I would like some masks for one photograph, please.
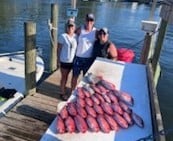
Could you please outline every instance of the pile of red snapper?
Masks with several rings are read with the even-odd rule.
[[[131,108],[134,104],[134,100],[133,100],[132,96],[125,92],[117,90],[114,84],[103,79],[102,77],[93,75],[92,73],[88,73],[88,75],[84,77],[86,82],[86,84],[80,87],[77,87],[75,91],[76,97],[73,101],[67,103],[60,111],[57,116],[57,122],[56,124],[57,132],[61,134],[64,133],[80,132],[85,133],[86,131],[97,132],[101,131],[108,134],[111,130],[117,131],[123,128],[127,128],[135,124],[141,128],[144,128],[144,123],[141,117],[134,112]]]

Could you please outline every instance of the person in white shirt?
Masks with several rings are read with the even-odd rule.
[[[76,32],[76,33],[78,36],[78,44],[76,54],[74,61],[73,69],[72,84],[72,90],[74,90],[77,84],[78,76],[80,75],[81,71],[83,71],[83,75],[87,72],[93,61],[92,50],[93,52],[93,44],[96,38],[96,28],[94,26],[95,18],[93,14],[92,13],[88,13],[90,14],[87,14],[85,20],[85,24],[77,29]]]
[[[61,97],[63,100],[67,100],[68,99],[68,95],[66,93],[66,85],[68,77],[68,76],[70,72],[73,68],[73,61],[75,56],[77,45],[77,43],[75,31],[75,23],[73,19],[69,19],[66,24],[66,32],[60,35],[58,42],[58,55],[60,66],[61,78],[60,83],[61,93]]]

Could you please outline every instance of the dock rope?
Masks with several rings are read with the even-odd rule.
[[[52,22],[51,24],[50,19],[48,19],[48,26],[50,39],[53,46],[56,46],[51,33],[52,30],[56,30],[57,32],[57,28],[52,26]]]
[[[139,41],[132,45],[130,45],[130,47],[131,49],[135,47],[139,44],[143,42],[145,40],[145,36],[143,39]],[[150,33],[151,37],[152,36],[157,33],[158,33],[160,29],[158,29],[154,32]]]

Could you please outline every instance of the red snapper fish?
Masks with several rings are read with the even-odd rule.
[[[96,118],[101,130],[105,133],[109,133],[111,130],[111,129],[108,123],[104,117],[103,115],[98,115]]]
[[[103,79],[99,81],[99,85],[100,84],[106,88],[108,90],[114,90],[116,88],[114,84],[106,80]]]
[[[86,81],[90,84],[95,84],[99,82],[102,78],[102,77],[94,75],[95,74],[89,73],[85,76]]]
[[[89,114],[86,118],[86,120],[87,124],[91,131],[98,132],[100,129],[98,124],[95,118],[90,115]]]
[[[88,127],[85,121],[81,116],[77,115],[74,117],[75,124],[78,131],[84,133],[87,131]]]
[[[144,126],[144,123],[142,118],[138,115],[136,113],[132,112],[132,118],[135,124],[141,128],[145,127]]]
[[[57,117],[56,126],[57,132],[61,134],[64,133],[65,133],[65,125],[60,115],[58,113]]]
[[[73,131],[74,133],[76,129],[74,120],[73,119],[71,116],[68,116],[65,120],[65,125],[67,132],[72,133]]]
[[[112,90],[112,93],[116,96],[122,101],[128,105],[131,106],[135,105],[134,104],[134,100],[132,96],[126,92],[116,90]]]

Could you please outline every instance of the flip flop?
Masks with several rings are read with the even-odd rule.
[[[61,95],[62,100],[67,101],[68,99],[68,95],[64,94]]]

